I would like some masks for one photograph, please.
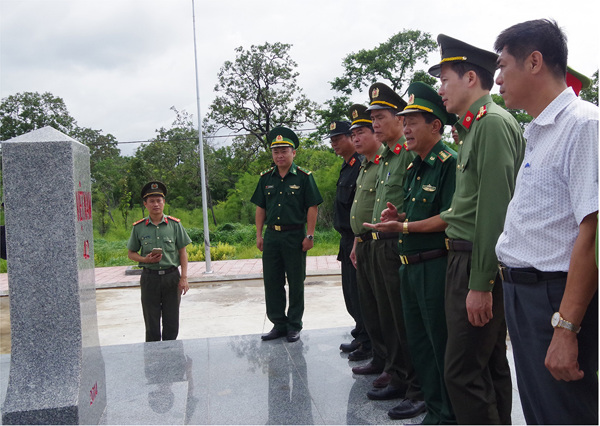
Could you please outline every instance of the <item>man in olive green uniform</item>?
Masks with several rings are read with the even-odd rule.
[[[525,142],[519,125],[509,113],[494,103],[489,93],[493,85],[497,55],[441,34],[437,39],[441,47],[441,63],[430,68],[429,73],[441,79],[440,93],[448,112],[457,114],[459,119],[456,125],[460,138],[457,162],[456,190],[450,208],[441,213],[441,217],[448,225],[446,232],[449,252],[446,285],[446,312],[448,339],[445,360],[445,380],[458,424],[507,424],[511,423],[512,389],[509,367],[506,355],[506,327],[501,280],[498,273],[495,245],[502,230],[508,204],[513,194],[518,170],[524,154]]]
[[[336,196],[334,204],[334,228],[341,236],[337,260],[341,262],[342,290],[347,311],[355,321],[355,325],[351,333],[353,340],[349,343],[342,343],[339,348],[344,352],[350,353],[349,360],[356,361],[370,358],[370,351],[362,351],[354,352],[363,345],[370,348],[369,338],[363,323],[359,305],[356,275],[356,269],[352,263],[350,257],[354,243],[354,236],[350,223],[350,212],[356,190],[356,182],[363,156],[357,153],[351,138],[351,121],[334,121],[330,124],[328,137],[335,153],[343,158],[343,162],[336,188]]]
[[[163,212],[167,190],[163,182],[153,181],[144,186],[141,193],[145,208],[149,210],[149,216],[134,223],[131,235],[127,245],[129,259],[138,262],[143,269],[140,281],[142,306],[146,331],[146,342],[165,340],[175,340],[178,334],[179,324],[179,309],[181,294],[186,294],[189,288],[187,280],[187,271],[188,259],[186,247],[191,241],[185,230],[178,219],[171,216],[165,216]],[[181,264],[181,275],[178,268]],[[162,318],[162,334],[161,331],[161,316]]]
[[[370,399],[381,400],[405,398],[405,404],[410,412],[424,410],[424,405],[408,351],[401,304],[398,247],[398,233],[368,232],[358,235],[358,240],[371,246],[368,261],[371,265],[372,292],[366,294],[361,301],[366,306],[371,306],[371,311],[374,315],[370,320],[371,325],[378,322],[386,355],[385,371],[389,376],[389,381],[386,387],[373,389],[366,394]],[[370,102],[369,110],[376,138],[385,146],[380,156],[376,174],[375,189],[376,193],[372,216],[367,223],[377,223],[388,202],[401,206],[404,198],[403,187],[407,168],[414,158],[414,154],[407,151],[404,146],[405,139],[402,130],[402,118],[395,115],[407,105],[399,95],[383,83],[375,83],[369,88]]]
[[[395,206],[391,202],[382,214],[382,222],[370,226],[374,229],[385,232],[402,232],[399,248],[402,265],[400,269],[402,302],[408,342],[413,362],[425,399],[427,411],[423,424],[456,424],[444,381],[444,357],[447,338],[444,300],[447,253],[444,240],[446,223],[441,220],[440,212],[449,208],[455,188],[456,154],[441,141],[445,124],[455,124],[456,116],[446,112],[441,98],[434,89],[421,82],[415,82],[408,87],[409,100],[407,107],[399,115],[404,115],[404,131],[407,149],[418,154],[409,167],[405,188],[404,213],[399,215]],[[389,416],[395,419],[406,417],[401,404],[388,412]]]
[[[323,201],[311,172],[299,167],[293,162],[299,142],[297,135],[290,129],[283,127],[276,127],[269,132],[268,137],[275,166],[262,173],[251,201],[257,205],[255,218],[257,231],[257,247],[264,253],[262,258],[267,316],[274,326],[270,332],[262,336],[262,340],[270,340],[285,336],[290,343],[299,340],[304,308],[304,283],[306,271],[306,252],[312,248],[319,204]],[[289,305],[286,315],[286,294],[285,287],[286,275],[289,287]],[[265,224],[267,228],[263,240],[262,232]]]

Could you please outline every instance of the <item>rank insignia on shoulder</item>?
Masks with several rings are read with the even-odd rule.
[[[273,171],[275,167],[275,166],[272,167],[262,172],[261,172],[260,176],[263,176]]]
[[[381,155],[376,155],[373,161],[375,164],[379,164],[380,163]]]
[[[399,154],[401,152],[403,145],[399,143],[398,142],[394,148],[393,152],[396,154]]]
[[[437,188],[429,184],[422,186],[422,189],[427,192],[434,192],[436,189]]]
[[[300,188],[300,186],[296,185],[289,185],[289,188],[295,190],[301,189]]]
[[[308,170],[301,168],[303,167],[297,166],[297,169],[308,175],[310,175],[312,172]]]
[[[167,218],[175,221],[176,222],[180,222],[180,219],[177,218],[172,216],[167,216]]]
[[[476,117],[476,121],[480,120],[487,112],[486,106],[484,104],[479,110],[479,111]]]
[[[356,163],[356,159],[357,158],[353,157],[348,164],[352,167]]]
[[[438,153],[438,158],[439,158],[441,162],[445,162],[446,160],[452,156],[453,155],[449,152],[444,150]]]
[[[133,223],[132,226],[134,226],[144,221],[146,219],[144,218],[141,219]]]

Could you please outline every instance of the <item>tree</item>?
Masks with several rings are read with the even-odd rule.
[[[6,140],[20,135],[49,125],[69,135],[76,125],[76,121],[69,113],[63,99],[55,96],[48,92],[41,94],[34,92],[23,92],[3,98],[0,107],[0,140]]]
[[[506,107],[505,102],[502,96],[497,94],[491,94],[492,98],[495,103],[500,106],[506,110],[516,119],[520,126],[524,130],[528,124],[533,120],[533,117],[528,114],[525,110],[519,109],[521,110],[509,109]]]
[[[587,88],[581,90],[580,95],[581,98],[597,105],[598,105],[598,90],[599,82],[598,84],[599,75],[599,71],[597,70],[593,75],[592,80],[592,84]]]
[[[205,123],[205,133],[213,134],[222,129],[229,129],[237,133],[246,133],[238,142],[236,155],[244,155],[248,158],[255,158],[258,153],[268,149],[266,136],[272,128],[281,125],[296,129],[310,120],[317,105],[303,94],[296,81],[298,74],[295,70],[297,64],[290,58],[289,51],[292,45],[277,42],[272,44],[268,43],[258,46],[253,45],[246,51],[242,46],[235,49],[236,57],[234,61],[226,61],[218,73],[218,81],[214,89],[218,94],[209,109]]]

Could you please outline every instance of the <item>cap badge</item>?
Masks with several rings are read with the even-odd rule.
[[[372,92],[372,98],[377,98],[379,95],[379,88],[374,88]]]
[[[414,94],[411,94],[408,100],[407,105],[411,105],[414,104],[415,97]]]
[[[358,112],[356,109],[352,111],[352,118],[355,119],[358,117]]]
[[[154,183],[151,184],[151,189],[158,189],[158,184]]]
[[[283,139],[282,135],[277,135],[276,140],[276,141],[280,142],[284,140]]]
[[[335,130],[336,128],[336,122],[332,122],[330,125],[330,131]]]

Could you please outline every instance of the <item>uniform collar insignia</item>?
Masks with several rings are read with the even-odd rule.
[[[463,120],[462,125],[468,130],[472,124],[474,115],[471,111],[468,111],[466,114],[464,119]]]
[[[348,164],[352,167],[356,162],[356,158],[354,157],[352,157],[352,158]]]
[[[395,154],[399,154],[401,152],[403,145],[404,144],[398,143],[397,143],[394,148],[393,151]]]
[[[376,164],[379,164],[381,157],[381,155],[376,155],[373,162]]]

